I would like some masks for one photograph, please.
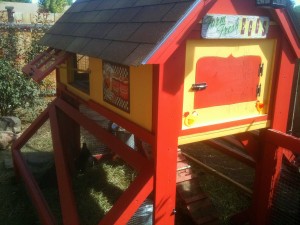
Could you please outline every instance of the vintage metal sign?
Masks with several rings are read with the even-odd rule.
[[[251,16],[233,15],[211,14],[212,15],[207,15],[203,18],[202,29],[202,37],[209,39],[245,39],[262,38],[266,38],[269,29],[270,21],[268,17]]]
[[[103,61],[103,71],[102,69],[103,77],[103,97],[104,101],[115,106],[116,107],[126,112],[130,112],[130,96],[129,77],[130,73],[129,71],[129,67],[105,61]]]

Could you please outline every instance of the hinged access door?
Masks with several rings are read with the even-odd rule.
[[[263,128],[268,126],[268,121],[267,116],[269,111],[271,82],[275,53],[276,41],[272,39],[238,40],[202,40],[191,40],[187,42],[186,51],[186,62],[184,89],[184,99],[182,119],[182,126],[183,134],[191,134],[192,130],[196,132],[210,132],[209,136],[202,139],[225,135],[230,128],[230,134],[240,132],[247,130]],[[202,130],[193,128],[203,128]]]
[[[227,57],[211,56],[200,58],[196,64],[196,76],[195,78],[196,84],[206,83],[207,88],[200,90],[194,90],[194,108],[199,109],[217,106],[236,104],[242,102],[255,101],[257,97],[257,88],[259,85],[259,79],[260,77],[258,73],[261,62],[261,56],[244,56],[234,57],[232,54]]]

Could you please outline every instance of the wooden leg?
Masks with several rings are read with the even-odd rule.
[[[269,224],[270,213],[273,197],[275,186],[278,180],[281,166],[282,158],[282,150],[275,145],[274,144],[266,143],[257,162],[256,170],[255,185],[253,198],[253,202],[250,219],[251,224],[256,225],[265,225]]]
[[[63,219],[63,225],[79,225],[79,219],[77,211],[76,204],[72,188],[71,178],[68,160],[70,159],[67,152],[65,146],[67,146],[68,138],[64,139],[66,134],[62,130],[63,123],[60,123],[62,119],[66,117],[61,111],[53,107],[50,111],[50,119],[52,136],[54,151],[54,156],[58,183],[60,200]]]

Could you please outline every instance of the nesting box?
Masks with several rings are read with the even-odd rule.
[[[41,80],[52,70],[57,70],[58,96],[66,99],[66,96],[86,105],[123,127],[141,140],[150,144],[153,151],[153,160],[148,163],[132,153],[123,155],[125,160],[140,169],[145,167],[154,169],[144,173],[150,176],[146,183],[151,186],[155,193],[154,202],[154,223],[159,224],[172,224],[174,216],[177,146],[183,144],[254,130],[266,128],[286,129],[286,125],[293,77],[296,59],[300,56],[299,39],[286,10],[258,8],[254,1],[235,1],[231,0],[215,1],[143,1],[105,0],[99,1],[76,1],[72,6],[42,38],[41,43],[50,48],[25,67],[24,72],[31,75],[37,81]],[[58,100],[57,106],[64,108],[74,120],[86,121]],[[139,187],[143,195],[146,186]],[[122,214],[119,218],[129,219]],[[94,134],[100,133],[95,129]],[[150,182],[153,177],[155,183]]]
[[[269,127],[272,121],[272,100],[276,90],[275,86],[278,72],[277,64],[282,50],[282,29],[278,21],[270,16],[267,11],[254,7],[252,3],[231,3],[223,9],[218,8],[221,3],[213,3],[209,11],[203,11],[207,6],[198,9],[195,2],[190,1],[186,3],[154,4],[150,6],[141,4],[137,9],[115,7],[125,15],[108,15],[97,20],[97,16],[89,23],[81,22],[79,14],[68,10],[60,21],[42,38],[42,43],[53,48],[51,55],[58,55],[55,65],[59,65],[58,83],[64,85],[67,90],[85,100],[92,101],[112,111],[151,132],[157,120],[153,114],[156,103],[155,96],[159,95],[154,82],[155,76],[164,77],[170,76],[169,81],[164,85],[180,98],[176,105],[179,109],[176,121],[172,119],[172,123],[180,123],[178,144],[182,144],[237,133]],[[192,23],[186,24],[177,19],[191,17],[195,12],[199,18]],[[77,7],[83,7],[81,14],[92,14],[84,9],[89,3],[80,3]],[[110,9],[102,8],[100,3],[99,8],[93,12],[108,13]],[[71,16],[78,16],[78,23],[67,19]],[[152,10],[157,10],[161,13],[154,16]],[[186,11],[193,6],[192,11]],[[179,7],[183,10],[178,12]]]

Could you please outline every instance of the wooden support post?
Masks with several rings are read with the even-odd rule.
[[[251,210],[251,216],[250,220],[252,225],[267,225],[270,218],[270,205],[272,201],[273,193],[276,182],[278,181],[280,168],[282,159],[282,149],[279,149],[276,145],[271,143],[262,134],[260,142],[264,144],[258,155],[256,169],[255,183],[253,199],[253,204]],[[287,39],[283,36],[281,40],[278,40],[277,54],[278,56],[275,63],[277,62],[275,69],[277,77],[273,81],[274,90],[275,95],[271,98],[271,102],[274,102],[272,111],[273,111],[272,129],[274,129],[285,133],[287,128],[288,115],[292,84],[294,71],[295,59],[294,53],[290,46]]]
[[[79,219],[77,211],[76,204],[72,188],[71,178],[70,173],[68,161],[69,159],[67,155],[66,147],[69,140],[70,139],[66,138],[67,133],[63,132],[65,127],[64,120],[66,119],[67,115],[66,115],[55,107],[50,108],[50,120],[52,136],[54,151],[54,155],[57,177],[61,207],[63,220],[63,225],[79,225]]]
[[[183,71],[180,70],[173,73],[163,74],[168,70],[164,67],[173,68],[174,70],[174,63],[179,63],[171,60],[164,65],[160,65],[154,68],[154,88],[157,89],[152,92],[157,94],[154,98],[158,105],[154,106],[154,125],[153,125],[156,137],[156,142],[153,146],[154,172],[154,225],[170,225],[174,224],[176,211],[175,207],[176,199],[176,178],[177,160],[178,138],[180,128],[181,114],[181,108],[179,92],[176,92],[182,83],[182,81],[178,78],[182,77]],[[172,88],[168,89],[170,83],[173,84]],[[177,73],[178,75],[177,79],[173,78]]]
[[[275,186],[279,177],[282,159],[282,150],[275,145],[274,144],[266,143],[263,149],[261,157],[256,166],[256,177],[254,187],[254,195],[252,207],[252,213],[250,219],[251,224],[260,225],[264,225],[269,224],[270,219],[270,215],[273,197]]]
[[[73,120],[70,116],[63,116],[63,117],[60,122],[61,126],[60,127],[62,134],[64,142],[64,146],[66,154],[68,167],[71,173],[74,174],[76,169],[75,166],[75,161],[79,155],[81,149],[80,136],[80,126],[77,121]],[[61,94],[61,99],[62,99],[71,107],[75,110],[79,111],[79,103],[73,98],[72,97],[65,94]]]
[[[169,225],[174,224],[176,211],[175,207],[176,197],[176,168],[177,150],[177,146],[172,147],[170,146],[166,146],[167,143],[165,143],[162,138],[158,143],[154,151],[156,151],[155,169],[154,195],[154,225],[163,225],[167,224]]]

